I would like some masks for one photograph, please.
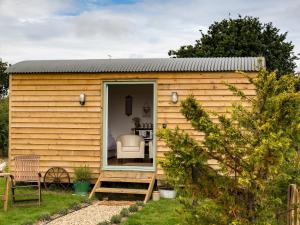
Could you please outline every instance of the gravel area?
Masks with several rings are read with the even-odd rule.
[[[96,225],[100,222],[102,222],[106,220],[110,220],[110,218],[114,215],[119,214],[122,209],[126,207],[130,207],[128,206],[134,203],[130,202],[120,202],[102,201],[104,202],[100,202],[94,203],[94,204],[87,207],[66,215],[64,216],[47,223],[47,225]]]

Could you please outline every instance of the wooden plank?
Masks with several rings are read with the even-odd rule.
[[[198,90],[228,90],[228,88],[224,83],[223,85],[222,80],[220,80],[219,83],[204,83],[206,84],[198,83],[193,83],[195,84],[189,83],[185,84],[179,83],[175,83],[171,82],[166,84],[162,84],[158,85],[158,89],[161,90],[191,90],[189,89]],[[254,86],[247,84],[241,84],[237,83],[235,84],[234,84],[236,88],[243,90],[253,90],[255,89]]]
[[[99,107],[79,107],[81,106],[75,107],[37,107],[18,107],[14,106],[11,111],[14,112],[100,112],[101,108]]]
[[[56,150],[49,150],[46,148],[44,149],[13,149],[13,155],[22,155],[33,154],[47,156],[59,156],[63,157],[76,156],[81,156],[96,157],[94,156],[100,157],[100,149],[96,150],[66,150],[62,149]]]
[[[114,193],[131,194],[146,194],[148,190],[146,189],[132,189],[116,188],[109,188],[99,187],[101,188],[97,188],[96,187],[95,192],[108,193]]]
[[[153,172],[134,171],[106,171],[103,173],[103,177],[108,178],[122,178],[139,179],[151,179],[153,174]]]
[[[77,128],[83,129],[84,128],[88,128],[97,129],[95,128],[101,129],[101,124],[93,123],[90,124],[86,123],[75,124],[73,123],[12,123],[11,127],[16,128],[68,128],[66,129],[72,128],[76,129]]]
[[[155,183],[155,175],[154,173],[150,183],[145,197],[144,202],[145,203],[147,203],[149,200],[152,194],[154,185]]]
[[[187,90],[176,90],[179,96],[180,95],[207,95],[212,96],[210,95],[219,96],[217,95],[225,96],[227,95],[232,96],[232,92],[229,90],[202,90],[194,89],[191,89]],[[159,88],[157,92],[158,96],[163,96],[165,95],[170,96],[173,90],[161,90]],[[244,90],[244,94],[247,95],[255,95],[255,90]]]
[[[13,80],[13,85],[22,86],[26,85],[30,86],[35,85],[74,85],[97,85],[95,84],[101,85],[102,83],[103,82],[99,79],[81,79],[77,80],[71,79],[41,79],[41,77],[37,75],[36,79],[25,80],[19,79]]]
[[[11,133],[14,134],[54,134],[58,133],[71,134],[92,134],[99,135],[100,137],[101,132],[99,128],[87,128],[89,129],[84,128],[80,129],[81,128],[76,129],[66,128],[54,128],[56,129],[50,128],[11,128]]]
[[[23,102],[17,101],[13,101],[12,104],[13,107],[79,107],[80,105],[78,98],[79,100],[78,96],[74,101],[68,102],[64,101],[64,102],[55,101],[51,102],[37,102],[21,101]],[[84,107],[99,107],[101,106],[101,102],[94,101],[90,101],[86,100]]]
[[[100,118],[101,114],[98,112],[11,112],[13,118],[18,117],[22,117],[20,118],[27,117],[31,117],[29,118],[37,117],[35,118],[46,117],[53,117],[66,118],[70,117],[74,118],[75,117],[80,118],[84,117],[93,118]]]
[[[172,79],[166,78],[162,78],[157,81],[158,85],[173,84],[220,84],[224,82],[227,82],[233,84],[242,84],[251,85],[248,79],[243,77],[230,77],[233,75],[229,75],[229,77],[223,77],[225,76],[220,77],[209,75],[205,76],[207,77],[196,76],[193,78],[176,78]]]
[[[14,117],[16,118],[12,118],[12,122],[17,123],[100,123],[102,122],[100,118],[91,118],[85,117],[79,118],[75,117],[61,118],[45,117],[39,118],[40,117],[34,118],[30,118],[26,117],[20,118],[22,117]]]
[[[60,85],[52,84],[54,85],[48,84],[50,85],[36,85],[30,86],[14,85],[12,90],[21,91],[21,90],[32,91],[91,91],[95,90],[97,91],[101,89],[101,86],[99,85],[91,85],[93,84],[87,85],[74,84],[70,85]]]
[[[61,140],[57,139],[50,140],[52,139],[18,139],[12,138],[11,141],[12,144],[55,144],[62,145],[60,144],[67,145],[65,144],[74,145],[89,145],[100,146],[100,140],[71,140],[65,139]]]
[[[92,198],[94,194],[96,189],[97,189],[101,186],[101,182],[102,174],[101,172],[100,175],[97,180],[97,181],[94,186],[89,196],[89,200],[90,199]]]
[[[226,96],[216,96],[198,95],[194,95],[195,99],[198,101],[239,101],[240,99],[240,97],[230,95]],[[171,95],[167,96],[158,96],[158,101],[161,102],[159,101],[165,102],[163,101],[171,102]],[[185,100],[190,95],[181,95],[179,96],[178,97],[178,101],[180,104],[180,101]]]
[[[77,144],[75,145],[67,144],[69,145],[63,144],[47,144],[41,143],[43,144],[12,144],[11,147],[12,150],[30,150],[34,151],[35,150],[44,149],[48,151],[55,150],[75,151],[80,150],[84,151],[83,150],[88,152],[99,151],[101,146],[99,145],[81,145]]]
[[[13,96],[22,96],[27,95],[46,96],[51,96],[53,95],[58,96],[77,95],[79,96],[83,91],[81,90],[63,90],[51,91],[47,91],[39,90],[35,91],[21,90],[23,91],[17,90],[12,91],[14,92]],[[98,90],[86,90],[83,92],[87,95],[100,95],[101,92],[100,89]]]
[[[53,140],[53,139],[57,140],[62,139],[73,140],[100,140],[100,135],[79,134],[71,134],[58,133],[54,134],[14,134],[13,138],[16,139],[48,139]]]
[[[107,177],[103,177],[102,176],[101,181],[110,182],[119,182],[134,183],[150,183],[151,181],[151,179],[140,179],[126,178],[110,177],[112,178]]]
[[[12,96],[12,100],[13,102],[16,101],[16,102],[21,101],[40,102],[62,102],[77,101],[78,103],[79,96],[77,95],[59,96],[45,96],[27,95],[24,95],[20,96]],[[86,101],[88,102],[92,102],[97,101],[95,102],[100,102],[102,101],[102,97],[99,95],[86,95]]]

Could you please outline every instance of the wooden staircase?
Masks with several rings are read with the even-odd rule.
[[[101,171],[100,175],[96,183],[89,196],[90,199],[93,196],[95,192],[106,193],[113,193],[132,194],[136,194],[145,195],[144,203],[145,203],[150,199],[153,189],[155,181],[155,172],[128,171]],[[146,189],[119,188],[107,187],[101,187],[101,186],[103,182],[108,183],[139,183],[148,184],[148,188]]]

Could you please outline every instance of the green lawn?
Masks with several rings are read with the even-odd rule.
[[[20,207],[22,206],[11,208],[9,203],[8,212],[4,212],[3,207],[3,201],[0,202],[0,225],[19,225],[32,222],[37,221],[40,216],[46,213],[52,214],[61,210],[62,209],[67,208],[73,203],[82,201],[83,197],[72,195],[72,192],[60,192],[48,191],[42,190],[42,196],[43,200],[41,206],[32,206]],[[0,189],[1,195],[4,191],[4,181],[3,177],[0,181]]]
[[[175,225],[179,223],[179,217],[176,211],[176,209],[179,205],[178,201],[177,200],[173,200],[161,199],[160,201],[156,202],[151,201],[145,205],[145,206],[142,210],[131,216],[129,218],[126,222],[122,223],[122,225],[171,225]]]

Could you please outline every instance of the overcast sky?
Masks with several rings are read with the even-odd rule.
[[[191,44],[200,37],[199,28],[205,32],[210,24],[228,17],[236,18],[238,14],[259,17],[262,22],[271,22],[283,32],[288,31],[287,39],[295,44],[295,53],[300,53],[300,0],[191,0],[85,0],[0,0],[0,58],[11,63],[31,59],[66,59],[89,58],[109,58],[108,54],[113,58],[168,57],[167,52],[171,49],[177,49],[180,45]],[[298,71],[300,70],[300,61],[297,61]]]

